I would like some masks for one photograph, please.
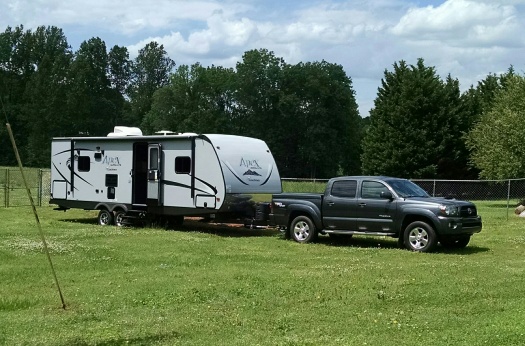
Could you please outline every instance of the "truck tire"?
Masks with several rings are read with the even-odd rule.
[[[407,226],[404,232],[404,244],[409,250],[417,252],[429,252],[433,251],[437,244],[437,237],[435,231],[432,226],[422,221],[415,221]]]
[[[290,235],[292,239],[299,243],[307,243],[315,241],[318,233],[312,221],[309,217],[305,216],[298,216],[291,222],[290,231]]]
[[[103,226],[112,225],[113,225],[114,221],[114,217],[113,213],[106,209],[101,209],[98,215],[98,224]]]
[[[444,237],[440,239],[440,241],[441,245],[445,248],[450,248],[454,249],[465,248],[468,244],[470,240],[470,235],[466,235],[466,236],[457,237],[453,238]]]

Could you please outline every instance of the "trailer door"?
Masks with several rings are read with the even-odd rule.
[[[147,194],[148,204],[153,205],[160,205],[161,203],[160,183],[161,179],[162,155],[161,148],[161,144],[148,144],[148,179]]]

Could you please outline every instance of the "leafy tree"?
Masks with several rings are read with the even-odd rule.
[[[23,95],[27,84],[34,72],[34,67],[31,60],[32,40],[32,34],[30,30],[25,31],[22,25],[15,28],[8,27],[0,36],[0,106],[2,110],[2,119],[5,112],[13,130],[18,145],[21,149],[26,145],[28,136],[24,135],[27,131],[27,123],[22,118],[22,114],[25,104]],[[0,165],[14,165],[16,162],[10,141],[5,127],[0,127]],[[23,160],[25,157],[23,150],[21,153]]]
[[[129,58],[129,53],[126,47],[121,47],[116,45],[111,48],[108,54],[108,65],[109,79],[111,87],[108,97],[115,106],[115,114],[114,125],[128,125],[126,122],[126,115],[131,112],[129,103],[126,99],[126,91],[130,88],[132,61]]]
[[[523,177],[525,173],[525,165],[523,159],[525,155],[525,149],[522,144],[525,133],[523,122],[525,118],[525,77],[513,74],[506,75],[504,87],[495,93],[492,107],[484,112],[481,118],[467,136],[467,145],[472,151],[471,159],[473,164],[480,169],[480,177],[488,179],[503,179]]]
[[[105,135],[112,130],[118,116],[114,93],[111,87],[110,80],[108,55],[104,41],[97,37],[81,43],[79,50],[75,54],[74,62],[72,63],[70,77],[70,90],[68,94],[68,101],[69,111],[72,117],[72,126],[71,131],[76,135]]]
[[[178,132],[219,133],[229,133],[233,103],[233,91],[235,75],[233,70],[215,66],[204,68],[198,63],[191,66],[181,65],[171,77],[169,85],[161,88],[154,93],[152,109],[147,115],[143,124],[147,132],[163,129],[167,129]]]
[[[269,145],[273,142],[268,136],[268,132],[272,129],[270,124],[280,124],[279,102],[281,94],[282,71],[285,64],[283,59],[275,56],[275,54],[265,49],[247,51],[243,54],[242,61],[238,62],[236,66],[237,83],[235,95],[235,100],[238,102],[232,118],[234,131],[239,134],[260,138],[270,142]]]
[[[125,95],[127,89],[129,88],[130,84],[132,68],[132,63],[129,57],[129,53],[127,47],[122,47],[115,45],[110,49],[108,56],[109,79],[112,87],[122,95]]]
[[[280,105],[281,112],[277,127],[272,127],[271,135],[275,136],[278,163],[283,174],[304,177],[330,177],[340,173],[359,173],[360,120],[350,78],[346,76],[342,66],[322,61],[323,62],[303,63],[286,67]]]
[[[408,66],[404,61],[394,64],[392,72],[386,71],[370,116],[370,124],[363,142],[363,170],[365,174],[381,174],[412,178],[428,178],[439,177],[440,162],[457,159],[454,143],[456,137],[461,137],[458,108],[460,103],[458,83],[449,77],[445,83],[438,77],[434,68],[425,66],[423,59],[418,59],[417,64]]]
[[[150,111],[153,100],[153,95],[156,90],[168,84],[169,80],[169,76],[175,66],[175,62],[168,57],[163,45],[160,45],[156,42],[150,42],[144,48],[140,50],[138,55],[132,64],[131,77],[131,83],[128,89],[128,94],[131,100],[131,117],[126,121],[131,125],[140,125],[145,115]]]
[[[31,62],[37,67],[27,84],[24,96],[25,103],[23,118],[28,128],[27,165],[43,167],[48,166],[50,158],[51,137],[67,134],[71,125],[65,101],[67,97],[68,87],[67,79],[72,58],[72,53],[66,38],[61,29],[54,27],[41,27],[37,28],[33,34],[33,45]]]

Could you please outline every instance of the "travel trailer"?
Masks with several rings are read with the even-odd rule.
[[[281,179],[273,156],[265,142],[258,139],[233,135],[184,133],[178,134],[165,131],[146,137],[138,128],[117,127],[106,137],[82,137],[54,138],[52,142],[51,163],[51,204],[58,204],[58,210],[77,208],[89,210],[99,210],[98,222],[102,225],[114,224],[119,225],[130,223],[133,219],[151,216],[177,223],[182,222],[184,216],[215,216],[223,214],[245,214],[249,217],[259,209],[250,199],[252,194],[269,194],[281,192]]]

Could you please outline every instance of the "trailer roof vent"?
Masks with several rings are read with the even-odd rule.
[[[110,137],[117,137],[136,136],[142,136],[142,132],[139,128],[135,127],[118,126],[114,126],[114,131],[108,134],[107,136]]]
[[[183,136],[187,136],[192,137],[199,135],[197,133],[185,132],[183,133],[179,133],[179,135]]]
[[[167,136],[165,135],[176,135],[176,133],[172,131],[166,130],[160,130],[162,131],[155,132],[155,134]]]

